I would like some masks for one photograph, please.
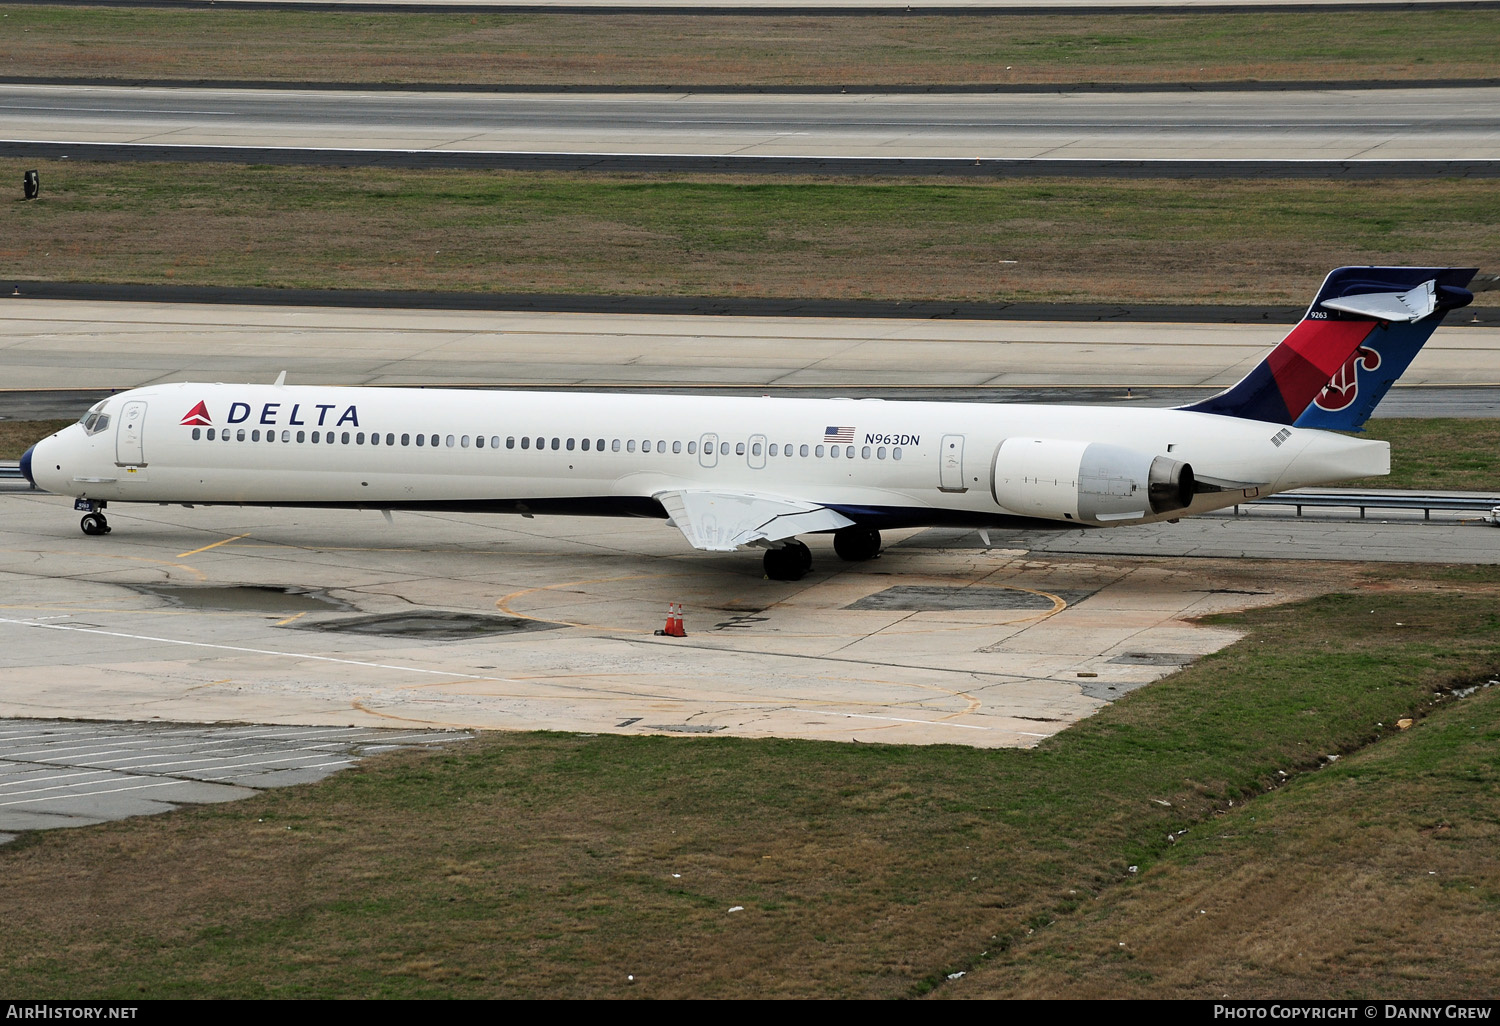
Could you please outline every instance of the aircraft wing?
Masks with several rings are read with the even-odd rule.
[[[730,551],[753,544],[773,542],[799,534],[833,530],[852,525],[853,521],[833,510],[810,502],[751,493],[698,490],[674,490],[656,493],[653,497],[668,511],[670,523],[678,528],[695,548],[711,551]]]

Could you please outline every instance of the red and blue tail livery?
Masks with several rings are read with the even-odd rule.
[[[1359,430],[1377,403],[1439,325],[1447,311],[1470,304],[1473,295],[1465,288],[1477,272],[1475,268],[1340,267],[1329,274],[1301,321],[1257,367],[1224,393],[1182,409],[1274,423],[1337,430]]]

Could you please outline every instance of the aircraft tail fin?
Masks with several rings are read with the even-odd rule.
[[[1477,272],[1477,268],[1343,267],[1330,272],[1303,318],[1277,347],[1239,382],[1222,393],[1181,409],[1290,425],[1357,431],[1381,398],[1409,364],[1449,310],[1467,305],[1473,296],[1465,287]],[[1320,399],[1327,405],[1315,414]],[[1363,379],[1360,372],[1379,374]]]

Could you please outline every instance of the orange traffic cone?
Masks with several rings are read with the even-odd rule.
[[[681,603],[669,603],[669,608],[664,628],[655,632],[656,636],[679,637],[686,637],[681,610]]]

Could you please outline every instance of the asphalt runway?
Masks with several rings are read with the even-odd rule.
[[[355,764],[363,757],[400,748],[445,744],[472,737],[466,732],[327,727],[315,728],[248,726],[193,727],[175,724],[10,720],[0,722],[0,844],[11,841],[19,831],[84,826],[132,816],[165,813],[183,805],[214,804],[248,797],[268,788],[316,781]]]
[[[1139,165],[1144,173],[1173,161],[1220,168],[1291,167],[1297,164],[1398,167],[1404,163],[1424,174],[1437,165],[1481,169],[1500,159],[1500,87],[1249,92],[1077,93],[965,95],[919,94],[816,95],[449,93],[16,85],[0,85],[0,136],[9,155],[88,157],[99,146],[123,160],[180,151],[202,159],[245,159],[242,149],[272,154],[323,153],[374,161],[383,154],[480,165],[500,154],[536,163],[587,156],[677,166],[688,160],[723,168],[749,159],[788,162],[786,169],[851,161],[848,171],[884,163],[919,171],[918,162],[972,166],[974,161],[1047,161],[1059,168],[1103,161]]]

